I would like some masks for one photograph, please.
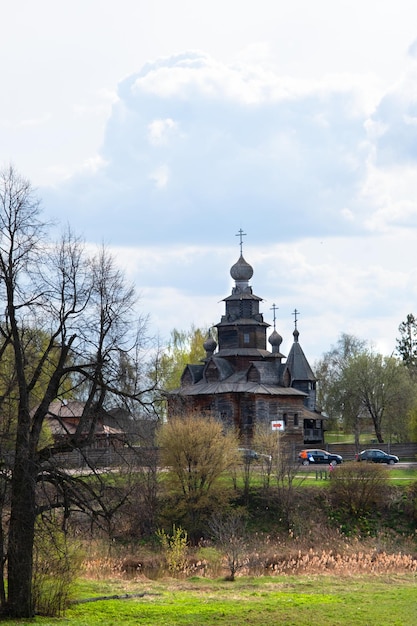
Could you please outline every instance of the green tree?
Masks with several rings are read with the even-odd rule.
[[[414,376],[417,372],[417,320],[412,313],[407,315],[406,321],[402,322],[399,326],[400,337],[397,341],[397,351],[405,365],[409,368]]]
[[[180,386],[181,376],[187,364],[191,363],[194,364],[199,363],[205,358],[206,354],[203,345],[207,337],[208,333],[207,329],[195,327],[193,324],[188,331],[172,329],[168,345],[158,360],[158,369],[157,376],[159,384],[162,390],[173,390]]]
[[[133,289],[127,285],[110,255],[103,249],[91,259],[81,243],[69,230],[55,246],[48,239],[47,224],[41,220],[40,204],[29,182],[18,174],[12,166],[0,171],[0,296],[4,304],[0,316],[1,354],[7,355],[10,385],[3,385],[0,408],[7,406],[13,440],[8,442],[14,453],[8,458],[7,479],[10,485],[10,510],[7,547],[7,595],[2,588],[3,613],[15,618],[33,616],[33,550],[37,515],[51,507],[69,510],[71,500],[88,506],[91,489],[82,481],[76,481],[56,468],[54,455],[66,448],[81,448],[91,442],[98,417],[103,406],[122,393],[117,386],[120,349],[138,356],[138,337],[134,311],[135,299]],[[42,442],[41,435],[49,406],[53,400],[65,397],[69,390],[83,396],[85,409],[73,438],[64,444]],[[144,385],[132,397],[138,402],[146,402],[148,388]]]
[[[417,439],[417,403],[415,402],[410,410],[409,415],[409,420],[410,440],[416,443]]]
[[[336,347],[324,355],[316,370],[320,379],[321,395],[320,401],[323,408],[330,416],[343,423],[345,430],[354,431],[357,450],[359,446],[359,436],[364,420],[371,421],[378,442],[382,443],[385,439],[403,441],[409,438],[410,412],[415,402],[416,390],[407,368],[398,359],[373,352],[364,342],[348,335],[342,335]]]
[[[342,333],[336,344],[316,363],[315,368],[316,375],[319,381],[317,398],[318,404],[329,417],[335,426],[342,424],[345,430],[354,432],[356,445],[359,446],[359,439],[362,409],[361,402],[352,386],[352,381],[344,374],[352,358],[366,351],[366,342],[352,335]]]
[[[210,415],[204,416],[192,412],[185,415],[173,417],[161,426],[158,438],[161,452],[161,461],[168,471],[168,479],[172,492],[176,494],[177,502],[175,510],[175,518],[188,527],[189,533],[193,537],[201,531],[201,524],[216,508],[222,506],[222,497],[220,485],[220,478],[224,471],[236,464],[238,452],[238,439],[234,432],[224,432],[222,424]]]
[[[368,351],[351,359],[344,373],[344,378],[349,381],[350,388],[371,419],[378,442],[383,443],[385,439],[400,441],[406,441],[409,436],[409,415],[415,400],[415,386],[406,367],[394,357],[387,357]]]

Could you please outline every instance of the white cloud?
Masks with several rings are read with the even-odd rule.
[[[277,329],[283,337],[282,351],[287,355],[293,340],[293,312],[296,307],[299,312],[300,343],[312,362],[335,343],[342,332],[353,334],[372,343],[385,354],[393,353],[400,323],[412,309],[417,297],[416,263],[414,259],[412,235],[406,231],[399,237],[393,233],[374,240],[374,248],[366,238],[328,238],[323,242],[313,239],[304,238],[294,243],[263,245],[253,242],[244,242],[244,257],[255,268],[251,283],[254,293],[264,299],[260,306],[265,321],[272,325],[273,319],[271,308],[274,302],[277,306]],[[186,329],[192,325],[207,326],[219,322],[224,310],[223,298],[229,295],[234,284],[229,274],[230,268],[238,258],[239,250],[236,239],[228,246],[185,246],[122,248],[115,249],[116,258],[140,290],[140,308],[151,314],[151,327],[165,340],[173,328]]]
[[[166,187],[169,181],[170,175],[170,171],[168,165],[161,165],[151,172],[149,176],[150,179],[155,182],[155,183],[158,188],[162,188]]]
[[[89,241],[105,241],[118,249],[118,259],[126,264],[142,296],[141,307],[152,314],[155,327],[166,337],[172,328],[218,322],[231,286],[229,267],[237,258],[236,230],[242,226],[248,234],[244,251],[255,270],[253,291],[265,299],[263,311],[268,322],[271,304],[275,301],[286,353],[292,340],[294,307],[301,311],[299,328],[303,347],[310,358],[318,357],[343,332],[353,332],[392,352],[399,322],[414,308],[417,298],[414,247],[416,224],[417,170],[417,70],[415,32],[415,0],[348,2],[302,0],[286,4],[265,0],[258,4],[215,0],[208,6],[182,1],[155,0],[145,6],[132,0],[121,3],[76,0],[64,10],[51,0],[23,4],[27,20],[21,21],[23,2],[18,0],[5,8],[4,21],[12,26],[4,31],[0,47],[11,62],[0,67],[0,80],[9,95],[0,102],[1,161],[13,161],[40,189],[48,217],[70,219],[73,228]]]
[[[350,209],[346,208],[342,208],[341,211],[342,216],[346,219],[346,221],[350,222],[354,221],[355,217],[353,213]]]
[[[107,162],[103,159],[101,155],[96,155],[91,157],[84,162],[82,168],[86,172],[92,174],[96,174],[107,165]]]
[[[154,120],[148,124],[148,133],[149,143],[156,146],[159,145],[167,144],[171,135],[179,128],[175,121],[170,118],[160,119]]]
[[[18,126],[23,127],[32,127],[43,126],[49,121],[51,117],[51,113],[46,113],[41,116],[37,118],[28,119],[24,119],[19,122],[18,121]]]
[[[150,61],[137,73],[122,80],[108,122],[101,154],[105,167],[100,168],[98,176],[73,178],[71,194],[79,197],[79,213],[87,237],[96,230],[91,204],[100,207],[104,227],[109,223],[109,234],[116,243],[120,241],[142,243],[158,237],[164,240],[194,241],[201,234],[201,220],[209,216],[212,223],[223,223],[218,235],[223,242],[244,213],[255,236],[261,236],[265,222],[278,220],[285,224],[279,236],[289,239],[303,235],[323,236],[348,228],[353,233],[366,229],[370,210],[362,202],[361,190],[372,147],[365,129],[365,111],[356,105],[360,98],[359,85],[339,82],[334,89],[329,82],[325,87],[313,81],[287,80],[269,68],[221,63],[202,53],[190,52]],[[117,219],[117,228],[111,226],[115,209],[130,219]],[[62,211],[61,199],[51,195],[47,199]],[[271,239],[274,231],[267,229],[266,238]],[[117,200],[112,199],[112,188]],[[155,194],[163,188],[164,194]]]

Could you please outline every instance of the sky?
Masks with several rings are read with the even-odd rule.
[[[387,356],[395,351],[398,327],[410,312],[417,314],[417,6],[414,0],[291,0],[211,0],[116,0],[15,0],[2,5],[2,36],[0,40],[0,166],[11,164],[32,183],[42,201],[45,217],[65,228],[67,224],[89,244],[106,244],[137,289],[140,313],[149,314],[149,328],[164,344],[173,328],[207,327],[219,322],[233,285],[229,271],[240,255],[238,231],[243,229],[243,256],[253,266],[252,291],[264,299],[260,309],[273,330],[273,304],[276,308],[276,329],[283,337],[281,352],[289,353],[297,308],[301,347],[312,364],[334,345],[342,333],[356,335]]]

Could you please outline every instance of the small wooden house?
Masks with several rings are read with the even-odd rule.
[[[72,439],[76,434],[85,411],[85,404],[81,402],[73,400],[56,400],[50,404],[46,418],[46,423],[56,443],[63,443]],[[77,434],[81,437],[91,437],[91,441],[88,445],[89,449],[104,449],[109,447],[118,448],[123,447],[125,438],[124,432],[120,429],[111,427],[106,424],[106,411],[102,410],[95,422],[93,433],[90,433],[90,420],[86,420],[86,427]]]

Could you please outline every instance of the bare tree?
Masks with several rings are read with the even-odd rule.
[[[234,581],[236,573],[245,565],[247,561],[248,541],[245,518],[243,512],[236,510],[231,510],[225,512],[213,514],[209,521],[209,528],[214,539],[224,553],[227,561],[229,572],[228,580]]]
[[[39,500],[39,485],[48,485],[56,490],[55,506],[67,507],[69,498],[82,502],[78,484],[56,471],[54,456],[65,449],[81,448],[91,442],[100,410],[111,398],[123,395],[118,386],[116,361],[121,349],[128,354],[138,354],[139,335],[130,330],[136,327],[134,319],[134,292],[126,283],[109,255],[104,249],[91,261],[80,242],[69,230],[55,247],[47,239],[47,225],[41,220],[39,202],[29,182],[23,178],[11,166],[0,172],[0,296],[4,304],[0,320],[1,350],[11,350],[9,386],[4,385],[0,399],[0,410],[5,406],[12,410],[13,455],[10,464],[10,516],[7,557],[8,567],[7,599],[3,612],[12,617],[31,617],[34,612],[32,588],[33,550],[36,516],[49,502]],[[41,435],[50,402],[70,393],[84,399],[85,409],[75,434],[63,444],[44,443]],[[132,401],[140,402],[149,409],[148,388],[138,384],[128,394]],[[35,330],[42,335],[42,347],[36,351],[30,349]],[[88,488],[83,484],[86,507],[89,506]]]

